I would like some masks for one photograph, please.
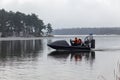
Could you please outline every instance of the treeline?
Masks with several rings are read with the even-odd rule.
[[[98,35],[109,35],[113,34],[120,35],[120,28],[116,27],[110,27],[112,28],[107,27],[105,28],[101,27],[103,28],[78,28],[64,29],[58,29],[54,30],[52,34],[59,35],[89,35],[87,34],[92,33]]]
[[[44,20],[39,19],[37,15],[33,13],[34,14],[25,14],[18,11],[16,12],[11,11],[7,11],[3,9],[1,9],[0,12],[0,27],[1,37],[16,36],[36,36],[38,37],[43,35],[44,34],[43,30],[47,30],[45,31],[47,35],[51,33],[52,32],[52,28],[50,23],[49,23],[45,25],[43,21]]]

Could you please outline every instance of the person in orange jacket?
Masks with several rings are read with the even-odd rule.
[[[78,37],[75,37],[74,44],[75,45],[81,45],[82,41],[83,40],[76,38]]]
[[[81,45],[82,44],[82,40],[77,38],[76,36],[74,40],[70,40],[71,45],[74,46]]]

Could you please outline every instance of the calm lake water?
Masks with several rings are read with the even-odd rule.
[[[104,80],[105,77],[105,80],[115,80],[114,73],[115,71],[117,75],[119,71],[117,67],[117,64],[119,64],[120,58],[120,36],[111,35],[113,36],[111,36],[94,36],[94,37],[96,41],[96,48],[94,52],[58,52],[48,47],[47,44],[57,40],[65,40],[69,42],[70,39],[74,39],[75,36],[57,36],[53,38],[28,38],[29,39],[23,38],[14,38],[0,39],[0,80]],[[81,39],[85,38],[85,36],[79,36]]]

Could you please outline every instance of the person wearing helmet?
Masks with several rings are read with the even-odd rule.
[[[84,43],[88,46],[92,45],[91,44],[92,39],[93,41],[93,34],[91,32],[89,35],[85,37]]]
[[[89,35],[89,40],[90,42],[93,38],[93,34],[91,32]]]

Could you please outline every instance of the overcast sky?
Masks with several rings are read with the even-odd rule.
[[[58,28],[71,28],[88,27],[119,27],[120,25],[120,0],[0,0],[0,6],[1,10],[3,8],[8,11],[10,10],[15,11],[19,11],[27,14],[30,13],[34,13],[38,15],[40,19],[41,19],[45,22],[43,23],[51,23],[53,28],[55,29]]]

